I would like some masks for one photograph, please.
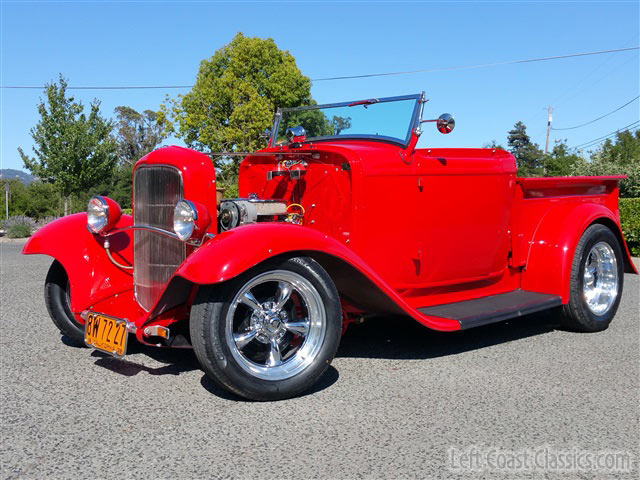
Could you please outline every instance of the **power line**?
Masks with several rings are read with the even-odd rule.
[[[162,85],[158,86],[67,86],[66,90],[122,90],[145,89],[181,89],[192,88],[193,85]],[[0,88],[7,89],[38,89],[40,90],[45,88],[45,86],[0,86]]]
[[[611,133],[591,141],[584,144],[579,145],[573,149],[583,149],[592,147],[598,144],[607,139],[615,136],[622,131],[625,131],[633,128],[639,126],[640,120]]]
[[[575,97],[578,91],[577,87],[582,85],[599,70],[610,62],[619,57],[611,55],[605,57],[605,59],[585,75],[580,76],[580,78],[571,85],[559,96],[550,103],[557,106],[560,102],[560,100],[564,98],[569,94],[569,98]],[[629,58],[621,63],[607,69],[606,75],[601,77],[590,83],[594,84],[598,83],[612,73],[612,72],[625,65],[638,57],[633,56],[629,56]],[[636,37],[634,32],[622,45],[631,45],[634,41]]]
[[[612,111],[608,113],[590,121],[573,127],[557,128],[551,127],[551,130],[570,130],[575,129],[591,124],[612,114],[618,111],[632,103],[640,98],[640,94],[628,102]]]
[[[520,64],[538,62],[596,55],[607,54],[640,49],[640,46],[597,51],[545,57],[526,59],[522,59],[490,63],[444,67],[438,67],[426,69],[357,75],[328,77],[311,79],[312,82],[331,81],[366,78],[405,75],[445,71],[466,70],[499,66],[516,64]],[[157,86],[68,86],[67,90],[116,90],[139,89],[181,89],[192,88],[194,85],[167,85]],[[0,88],[5,89],[43,89],[43,86],[4,86],[3,84]]]
[[[603,140],[616,134],[621,131],[623,131],[627,129],[632,128],[640,124],[640,119],[630,124],[615,131],[605,135],[589,141],[571,148],[575,150],[580,148],[589,147],[594,145]]]
[[[411,74],[457,70],[464,70],[523,63],[527,63],[563,59],[584,56],[595,55],[640,49],[640,46],[615,49],[580,53],[538,58],[514,60],[499,62],[461,66],[445,67],[441,67],[429,69],[383,73],[379,73],[359,75],[321,78],[311,80],[315,82],[323,81],[351,79]]]

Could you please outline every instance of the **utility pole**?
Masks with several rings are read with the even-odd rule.
[[[10,218],[9,217],[9,212],[8,208],[9,200],[9,183],[7,182],[5,182],[5,188],[4,186],[5,192],[5,211],[6,219]]]
[[[549,140],[551,121],[552,123],[552,108],[550,105],[548,108],[548,120],[546,132],[545,149],[544,151],[545,155],[548,153]]]

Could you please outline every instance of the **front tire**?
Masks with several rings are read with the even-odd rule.
[[[46,307],[53,322],[62,334],[66,335],[75,344],[79,346],[84,346],[84,326],[75,320],[70,308],[70,289],[68,276],[63,266],[55,259],[48,272],[45,282],[44,292]]]
[[[624,276],[622,251],[618,240],[609,228],[600,224],[593,224],[583,234],[576,248],[572,265],[569,303],[563,306],[564,313],[561,324],[568,329],[584,332],[595,332],[605,330],[609,325],[615,315],[619,305],[622,293]]]
[[[207,375],[220,386],[244,398],[261,401],[276,400],[293,397],[310,388],[324,373],[335,355],[340,341],[341,323],[341,308],[338,293],[332,280],[323,268],[310,257],[298,257],[289,259],[268,262],[222,285],[200,288],[194,302],[190,319],[190,332],[195,353]]]

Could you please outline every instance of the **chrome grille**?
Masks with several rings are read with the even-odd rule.
[[[145,310],[151,309],[172,275],[185,258],[185,244],[179,240],[157,233],[141,230],[134,230],[134,280],[136,299]],[[134,179],[134,224],[156,227],[173,232],[173,213],[176,202],[183,197],[183,185],[179,170],[169,166],[145,165],[137,168]]]

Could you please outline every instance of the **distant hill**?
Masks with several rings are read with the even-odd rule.
[[[23,171],[12,169],[0,169],[0,180],[18,179],[19,180],[26,185],[27,185],[37,179],[31,175]]]

